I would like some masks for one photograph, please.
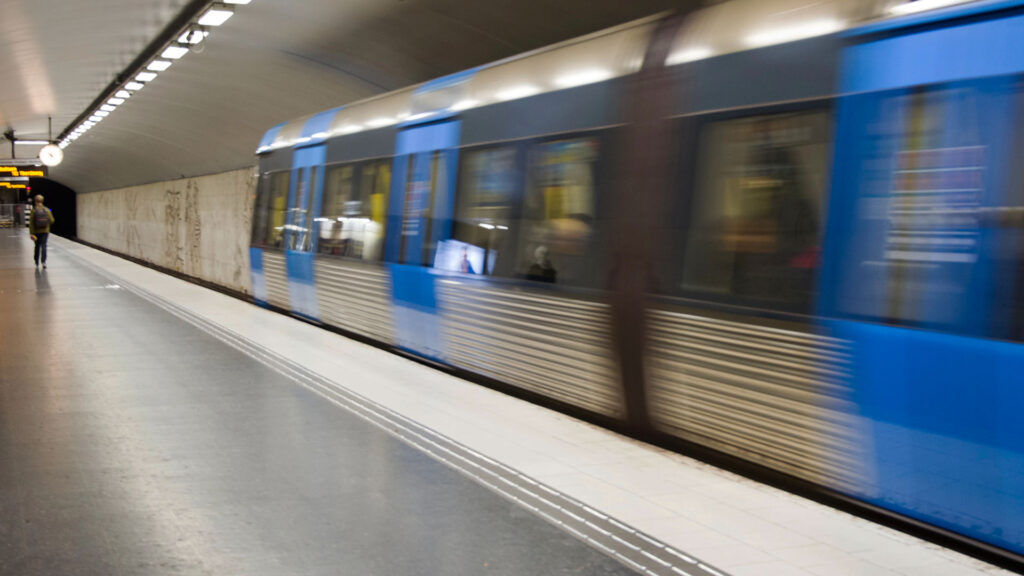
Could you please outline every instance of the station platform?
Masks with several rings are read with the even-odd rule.
[[[944,575],[1009,574],[999,568],[838,511],[457,378],[402,357],[61,238],[51,238],[49,269],[35,270],[26,232],[0,230],[0,574],[478,575],[633,574],[698,576],[751,575]]]

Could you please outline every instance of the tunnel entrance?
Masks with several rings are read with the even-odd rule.
[[[52,210],[55,220],[50,232],[71,239],[77,238],[77,200],[75,192],[66,186],[48,178],[31,177],[26,188],[12,191],[17,194],[11,194],[10,201],[17,202],[21,208],[31,203],[31,198],[38,194],[43,194],[46,206]],[[4,200],[0,199],[0,204]]]

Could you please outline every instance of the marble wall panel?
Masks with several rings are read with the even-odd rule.
[[[248,168],[217,174],[78,195],[78,236],[86,241],[119,253],[247,294],[251,293],[248,250],[252,209],[256,180],[253,169]]]

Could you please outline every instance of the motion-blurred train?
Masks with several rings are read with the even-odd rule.
[[[273,127],[257,147],[260,177],[252,220],[251,267],[256,301],[446,366],[654,441],[675,441],[857,503],[1018,562],[1024,553],[1024,130],[1024,2],[1000,1],[733,0],[684,14],[651,18]]]

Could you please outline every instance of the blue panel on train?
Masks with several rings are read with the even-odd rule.
[[[293,168],[324,165],[326,152],[326,146],[319,146],[297,150],[293,158]]]
[[[396,146],[396,153],[398,156],[458,147],[461,125],[461,121],[450,121],[437,124],[405,130],[398,134]]]
[[[1018,73],[1024,69],[1024,14],[1000,19],[960,25],[875,41],[849,48],[844,56],[841,91],[847,93],[881,90]]]
[[[290,301],[293,312],[314,319],[318,316],[316,293],[314,278],[314,256],[317,246],[315,221],[321,201],[326,145],[297,149],[293,158],[293,166],[289,199],[289,225],[286,235],[286,247],[285,253]]]
[[[258,304],[267,305],[267,293],[263,262],[263,250],[260,248],[250,247],[250,266],[252,282],[252,291],[254,299]]]
[[[289,294],[293,312],[315,319],[318,315],[314,277],[314,253],[300,251],[286,250],[286,261],[288,280]]]
[[[1024,420],[1019,412],[1024,403],[1024,386],[1019,385],[1024,371],[1024,347],[1018,344],[872,324],[835,321],[833,334],[853,343],[855,401],[872,427],[874,440],[861,496],[882,506],[1018,552],[1024,552]]]
[[[430,269],[411,265],[391,264],[396,336],[398,346],[406,350],[440,362],[445,356],[445,347],[439,325],[437,311],[437,300],[435,288],[435,277]]]
[[[401,262],[414,263],[419,263],[422,257],[428,222],[424,215],[429,214],[429,203],[431,199],[432,173],[432,160],[428,154],[415,154],[413,158],[411,172],[408,177],[408,183],[405,189],[405,198],[402,210],[401,236],[403,247],[401,257]]]
[[[297,143],[297,147],[305,147],[315,145],[324,141],[327,137],[332,123],[335,116],[341,107],[318,113],[309,118],[304,124]]]
[[[268,149],[274,142],[283,127],[287,123],[282,123],[273,127],[265,133],[259,144],[258,151],[262,151]]]

